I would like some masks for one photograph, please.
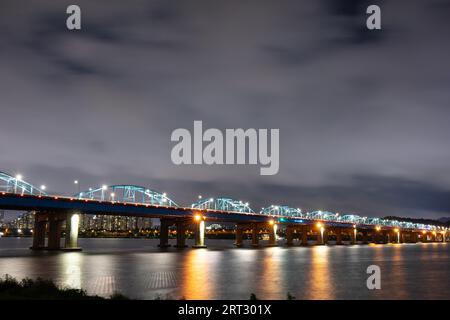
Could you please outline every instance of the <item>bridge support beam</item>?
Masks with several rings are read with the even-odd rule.
[[[307,246],[308,244],[308,233],[309,227],[307,226],[303,226],[301,232],[302,232],[301,245],[303,246]]]
[[[293,239],[294,229],[292,227],[288,226],[286,229],[286,245],[288,246],[292,246],[293,244]]]
[[[169,240],[169,226],[173,223],[168,219],[160,219],[160,244],[158,245],[161,249],[162,248],[170,247]]]
[[[185,233],[186,229],[186,225],[184,221],[177,221],[176,224],[176,229],[177,235],[176,242],[177,240],[175,247],[178,248],[183,248],[187,247],[186,242]]]
[[[259,228],[257,224],[255,222],[252,226],[252,244],[251,242],[252,247],[259,247]]]
[[[388,240],[388,236],[386,231],[382,231],[380,235],[381,238],[380,243],[381,243],[385,244],[389,242]]]
[[[323,241],[322,239],[324,245],[327,245],[328,243],[329,235],[329,231],[326,229],[325,228],[322,235],[323,239]]]
[[[268,246],[276,246],[276,238],[277,224],[272,224],[274,225],[269,225],[269,241]]]
[[[356,244],[357,229],[356,228],[352,228],[354,229],[351,229],[349,233],[350,235],[351,240],[351,244],[354,245]]]
[[[317,240],[316,245],[324,245],[324,229],[322,228],[317,231]]]
[[[368,233],[367,231],[363,231],[362,234],[362,244],[368,244]]]
[[[40,250],[45,249],[45,243],[46,225],[47,227],[46,219],[45,215],[42,214],[36,211],[35,216],[35,220],[33,232],[33,243],[31,248],[30,246],[30,249],[35,250]]]
[[[235,241],[234,245],[237,247],[242,247],[243,245],[243,228],[239,225],[236,226],[235,237]]]
[[[68,213],[66,219],[66,229],[65,242],[65,246],[63,250],[72,251],[81,251],[82,249],[78,245],[78,241],[79,219],[79,214],[73,213]]]
[[[342,242],[342,230],[339,228],[337,228],[335,232],[336,234],[336,245],[340,245],[344,244]]]
[[[60,250],[61,248],[60,241],[61,243],[62,220],[60,220],[56,217],[54,218],[49,219],[48,241],[47,251],[48,250]]]
[[[203,220],[199,220],[201,221],[195,222],[194,226],[195,230],[194,231],[195,239],[195,243],[193,247],[194,248],[206,248],[205,241],[205,221]]]
[[[423,243],[427,243],[427,233],[422,233],[421,235],[421,239]]]

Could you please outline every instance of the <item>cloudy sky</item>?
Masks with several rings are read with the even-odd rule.
[[[255,210],[272,203],[285,204],[310,210],[318,209],[378,216],[393,215],[420,217],[450,216],[450,4],[447,0],[383,1],[333,0],[300,1],[225,0],[145,1],[107,1],[1,0],[0,8],[0,171],[24,174],[25,179],[37,185],[46,184],[50,192],[72,194],[77,192],[72,180],[78,179],[83,188],[105,184],[127,183],[141,185],[165,192],[178,203],[188,205],[200,194],[206,197],[223,195],[248,201]],[[259,166],[175,166],[170,159],[172,131],[177,128],[192,129],[194,120],[201,120],[206,128],[280,128],[280,172],[274,176],[259,176]],[[365,28],[366,9],[369,4],[379,4],[382,9],[382,31],[370,31]],[[77,3],[82,9],[82,30],[77,32],[66,30],[66,6]]]

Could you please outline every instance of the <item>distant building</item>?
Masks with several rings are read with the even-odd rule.
[[[134,230],[150,229],[152,226],[152,222],[151,218],[132,217],[120,216],[97,215],[80,214],[80,223],[79,227],[80,231],[103,231],[120,232]],[[34,229],[34,212],[28,212],[19,216],[19,217],[8,223],[9,227],[17,229]]]

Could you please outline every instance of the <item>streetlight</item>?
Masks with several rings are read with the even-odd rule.
[[[42,194],[42,192],[46,190],[46,186],[45,185],[41,185],[40,188],[39,193],[40,191],[40,197]]]
[[[74,180],[74,184],[75,184],[77,188],[77,192],[79,195],[80,191],[80,185],[78,180]]]

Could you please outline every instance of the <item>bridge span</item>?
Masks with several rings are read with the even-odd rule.
[[[71,197],[47,194],[42,188],[37,188],[21,179],[0,172],[0,210],[35,211],[32,250],[81,250],[78,244],[79,215],[86,214],[143,217],[160,219],[160,247],[169,247],[169,228],[176,225],[176,247],[182,248],[186,247],[186,230],[194,230],[195,241],[194,248],[205,248],[205,222],[226,222],[235,224],[235,246],[244,246],[244,234],[251,238],[251,247],[258,247],[261,234],[269,237],[268,245],[277,245],[277,230],[283,229],[286,245],[308,245],[308,241],[311,237],[316,240],[316,244],[324,245],[334,241],[335,245],[356,244],[359,238],[363,244],[376,243],[433,242],[437,241],[446,242],[449,235],[448,229],[442,227],[351,215],[340,215],[336,213],[319,211],[304,213],[299,209],[286,206],[271,206],[254,213],[247,203],[228,198],[200,199],[189,207],[179,206],[164,193],[160,193],[140,186],[124,185],[104,186],[87,190]],[[61,247],[61,235],[65,226],[65,242]]]

